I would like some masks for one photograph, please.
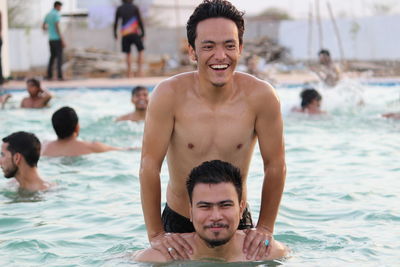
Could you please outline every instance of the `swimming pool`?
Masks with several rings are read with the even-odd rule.
[[[275,238],[287,244],[293,250],[292,257],[282,263],[286,265],[326,266],[355,264],[365,266],[392,266],[398,264],[400,217],[398,206],[400,202],[400,167],[398,160],[400,153],[400,122],[381,118],[378,114],[399,109],[400,86],[361,86],[365,104],[362,108],[357,105],[358,90],[351,85],[336,91],[323,90],[324,105],[330,114],[322,117],[312,117],[288,113],[289,109],[297,102],[301,87],[279,87],[278,92],[281,98],[285,124],[286,156],[288,170],[285,190],[276,224]],[[148,246],[146,232],[140,202],[138,173],[139,169],[140,151],[122,151],[72,158],[42,158],[39,163],[39,171],[46,180],[58,183],[57,187],[49,192],[32,196],[17,194],[15,186],[0,175],[0,249],[0,265],[5,266],[121,266],[139,265],[128,260],[129,253]],[[140,146],[144,123],[114,122],[115,117],[131,110],[129,90],[95,90],[82,88],[78,90],[58,90],[48,109],[36,110],[23,110],[15,108],[25,93],[16,91],[7,110],[0,110],[0,137],[19,130],[33,131],[42,140],[55,139],[50,120],[53,111],[66,104],[75,108],[80,119],[82,139],[99,141],[116,146]],[[260,189],[263,173],[260,151],[255,149],[248,180],[249,200],[254,217],[258,217]],[[167,180],[167,168],[162,166],[162,184],[164,192]],[[192,266],[205,266],[200,263]]]

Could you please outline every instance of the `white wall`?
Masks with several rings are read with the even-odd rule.
[[[9,56],[8,31],[8,20],[7,5],[7,1],[5,0],[0,0],[0,6],[2,29],[2,39],[3,43],[1,51],[2,55],[1,54],[2,62],[3,76],[7,78],[10,74]]]
[[[371,17],[360,18],[352,20],[348,19],[340,19],[336,21],[339,29],[342,41],[345,59],[372,60],[400,60],[400,51],[399,47],[400,41],[400,15],[395,15],[391,16]],[[301,20],[299,21],[286,21],[281,23],[279,33],[279,42],[283,45],[289,48],[294,59],[299,59],[301,60],[308,59],[308,20]],[[332,22],[329,20],[322,20],[323,36],[323,48],[329,49],[333,58],[338,59],[340,55],[339,49]],[[317,25],[313,24],[313,34],[312,46],[312,58],[315,59],[319,49],[319,43]],[[360,28],[356,34],[351,34],[356,25]]]

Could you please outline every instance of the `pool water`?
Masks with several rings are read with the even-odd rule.
[[[275,238],[287,244],[292,250],[291,257],[281,262],[288,266],[337,266],[341,265],[382,266],[394,266],[399,264],[400,234],[400,163],[400,122],[381,118],[380,113],[400,110],[400,85],[390,86],[376,86],[347,84],[336,90],[323,90],[323,108],[329,112],[324,116],[310,116],[289,113],[290,108],[299,102],[300,87],[280,87],[277,91],[281,99],[285,126],[286,158],[288,170],[285,190],[275,228]],[[138,173],[140,160],[140,151],[119,151],[72,158],[40,158],[39,171],[46,180],[58,184],[50,192],[32,195],[18,191],[15,183],[0,176],[0,243],[0,266],[144,266],[129,260],[129,255],[136,250],[148,247],[147,237],[140,202]],[[143,133],[143,123],[114,122],[115,117],[131,111],[129,90],[94,90],[82,88],[78,90],[58,90],[49,108],[40,110],[24,110],[17,108],[25,92],[16,92],[5,110],[0,110],[0,137],[21,130],[34,132],[41,140],[55,139],[50,120],[53,111],[67,104],[76,109],[80,119],[82,139],[99,141],[116,146],[140,146]],[[257,218],[260,205],[260,188],[263,178],[263,168],[260,153],[256,147],[252,161],[248,181],[249,201],[254,217]],[[167,180],[167,166],[162,167],[162,185],[165,192]],[[280,263],[251,263],[245,266],[272,266]],[[213,264],[191,263],[192,266],[213,266]],[[360,94],[365,105],[358,106]],[[179,266],[179,263],[172,263],[167,266]],[[233,266],[244,266],[241,262]]]

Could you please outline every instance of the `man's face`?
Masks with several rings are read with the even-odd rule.
[[[39,92],[39,88],[36,86],[31,82],[27,82],[27,88],[28,92],[31,97],[35,97],[38,96]]]
[[[326,64],[330,62],[330,56],[327,55],[323,53],[322,53],[320,54],[319,55],[319,60],[321,64]]]
[[[231,20],[223,18],[211,18],[199,22],[196,29],[195,49],[190,46],[189,48],[189,52],[192,59],[197,61],[200,77],[210,82],[213,86],[222,87],[231,80],[243,47],[239,43],[238,30],[236,24]]]
[[[147,109],[148,101],[149,101],[148,96],[148,91],[146,90],[140,90],[133,95],[131,100],[134,105],[136,110],[139,110],[144,111]]]
[[[59,11],[61,11],[62,5],[59,5],[55,6],[55,9]]]
[[[0,165],[6,178],[10,178],[15,177],[16,174],[18,170],[18,166],[15,164],[12,153],[7,149],[8,147],[8,143],[3,143],[1,147]]]
[[[313,99],[309,105],[307,106],[308,112],[314,114],[314,113],[317,114],[321,112],[321,100]]]
[[[207,184],[200,183],[200,184],[195,185],[192,195],[191,212],[191,218],[197,234],[211,247],[222,245],[228,242],[236,232],[244,206],[243,203],[239,204],[238,195],[233,184],[231,183]]]

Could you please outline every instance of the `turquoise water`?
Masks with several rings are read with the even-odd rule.
[[[399,140],[400,122],[381,118],[380,113],[399,110],[400,86],[358,86],[350,84],[335,91],[323,90],[324,106],[329,115],[314,117],[288,113],[289,108],[298,102],[298,95],[301,88],[278,88],[284,115],[288,173],[285,190],[276,224],[275,238],[287,244],[292,250],[291,257],[281,263],[288,266],[339,266],[343,265],[378,266],[394,266],[399,264],[400,202],[400,144]],[[129,260],[130,253],[148,246],[140,202],[138,173],[141,152],[127,151],[92,155],[74,158],[42,158],[39,163],[40,172],[46,180],[59,184],[52,190],[42,194],[31,195],[18,191],[15,183],[0,176],[0,237],[0,266],[134,266],[138,264]],[[99,141],[118,146],[140,146],[144,123],[113,122],[116,116],[131,111],[130,92],[126,90],[98,90],[81,89],[57,91],[50,108],[41,110],[23,110],[16,108],[24,93],[16,92],[6,110],[0,110],[0,137],[19,130],[33,131],[42,141],[55,139],[50,120],[53,111],[64,105],[74,107],[80,117],[82,139]],[[258,217],[260,194],[263,172],[260,151],[256,149],[252,160],[248,182],[249,200],[254,217]],[[162,174],[163,192],[167,181],[167,168],[163,165]],[[254,263],[245,266],[272,266],[278,263]],[[361,94],[366,104],[361,107],[357,106]],[[193,266],[211,266],[214,264],[192,263]],[[168,266],[179,266],[175,263]]]

